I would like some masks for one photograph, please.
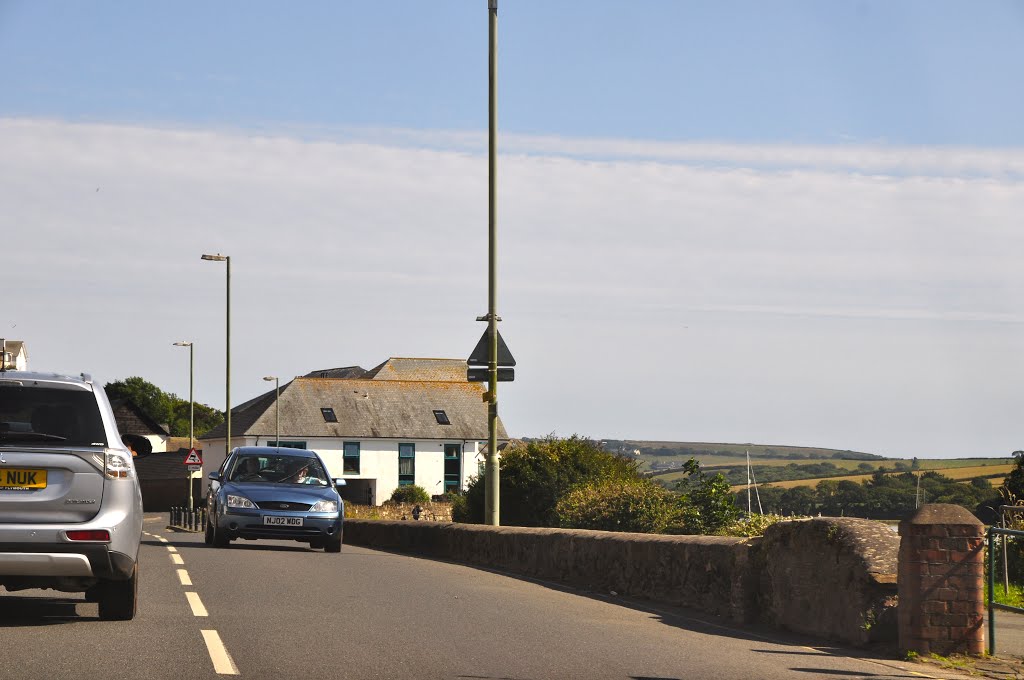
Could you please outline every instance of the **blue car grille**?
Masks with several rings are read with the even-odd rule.
[[[312,507],[311,504],[287,501],[288,502],[278,501],[262,501],[256,504],[258,508],[266,510],[304,511],[308,511]]]

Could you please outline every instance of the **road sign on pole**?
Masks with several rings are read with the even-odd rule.
[[[202,467],[202,465],[193,465],[191,464],[186,466],[189,472],[197,472],[201,471]]]
[[[467,378],[468,382],[487,382],[489,379],[489,371],[487,367],[469,366],[467,369]],[[497,370],[497,378],[498,382],[509,381],[514,381],[514,368],[510,367],[499,367]]]
[[[191,448],[183,463],[183,464],[191,466],[202,466],[203,462],[200,454],[195,448]]]
[[[488,366],[489,360],[489,335],[490,331],[488,328],[484,333],[468,359],[467,364],[471,366]],[[514,367],[516,362],[499,332],[495,330],[497,334],[497,366],[502,367]]]

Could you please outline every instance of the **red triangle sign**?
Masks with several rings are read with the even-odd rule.
[[[202,459],[198,451],[194,448],[192,448],[184,460],[182,464],[191,465],[202,465],[203,463]]]

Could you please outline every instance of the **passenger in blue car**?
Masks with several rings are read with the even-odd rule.
[[[327,481],[320,474],[319,465],[309,466],[311,465],[305,465],[295,474],[295,483],[304,484],[326,485]],[[311,470],[311,467],[316,468]]]

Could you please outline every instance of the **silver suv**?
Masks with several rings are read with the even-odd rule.
[[[130,620],[136,611],[139,548],[143,515],[141,493],[130,451],[122,444],[105,391],[85,374],[77,377],[21,371],[0,371],[0,584],[10,591],[35,588],[48,588],[66,592],[85,592],[87,600],[97,602],[101,620]]]

